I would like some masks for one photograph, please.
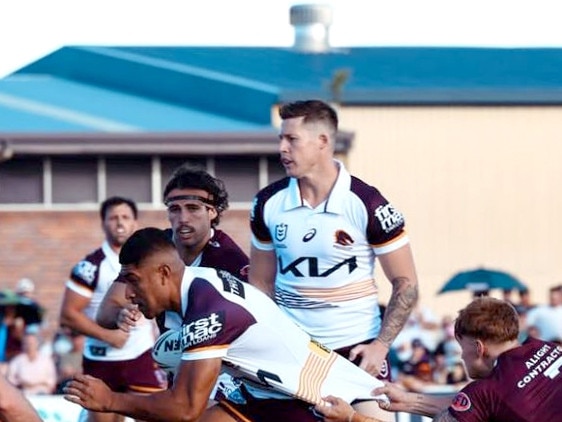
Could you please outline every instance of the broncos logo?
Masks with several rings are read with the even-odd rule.
[[[335,243],[344,246],[348,246],[353,245],[354,241],[349,234],[342,230],[337,230],[335,234]]]

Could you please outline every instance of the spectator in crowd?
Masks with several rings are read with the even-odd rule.
[[[15,289],[16,294],[21,295],[19,296],[25,297],[31,300],[35,300],[35,283],[29,278],[21,278],[17,283]]]
[[[103,297],[110,286],[118,276],[121,268],[119,261],[118,254],[125,242],[137,227],[138,212],[136,204],[131,199],[120,197],[110,197],[100,205],[100,215],[105,238],[103,245],[88,255],[73,268],[66,284],[60,316],[61,326],[86,336],[83,351],[83,373],[103,378],[113,391],[133,391],[139,394],[161,390],[162,384],[150,352],[155,340],[154,323],[144,318],[139,319],[135,327],[127,332],[121,329],[107,329],[96,323],[95,317]],[[111,422],[122,419],[118,414],[89,412],[89,422]]]
[[[519,290],[518,291],[519,300],[516,304],[516,308],[519,313],[523,312],[527,312],[534,308],[535,306],[531,299],[531,294],[529,289],[527,288],[523,288]]]
[[[539,305],[527,312],[526,322],[528,327],[537,327],[539,334],[539,338],[546,341],[562,341],[562,284],[549,288],[549,303],[546,305]]]
[[[31,403],[26,399],[22,392],[9,382],[4,375],[0,375],[0,420],[4,422],[42,422],[42,419],[41,419]]]
[[[322,101],[308,100],[281,105],[279,112],[281,119],[279,152],[288,177],[273,183],[257,193],[251,215],[252,241],[250,259],[250,282],[272,297],[287,314],[316,340],[335,350],[373,375],[389,378],[390,366],[387,357],[391,345],[404,325],[417,302],[418,292],[415,266],[402,214],[374,187],[349,174],[343,163],[334,159],[334,154],[338,129],[338,116],[334,109]],[[392,293],[383,320],[378,305],[378,287],[373,277],[376,258],[380,264],[386,277],[392,285]],[[373,406],[372,414],[391,420],[395,417]]]
[[[35,324],[40,325],[43,321],[44,310],[36,298],[35,289],[35,283],[29,278],[22,278],[17,283],[15,287],[15,292],[19,297],[18,307],[20,311],[19,314],[24,320],[26,326],[35,325]]]
[[[424,383],[433,383],[433,360],[430,352],[420,339],[414,339],[411,344],[412,352],[411,357],[406,361],[402,363],[402,370],[398,381],[407,382],[403,379],[413,377],[416,381],[420,381]]]
[[[82,373],[82,359],[85,336],[73,330],[67,329],[60,333],[54,343],[55,359],[57,370],[57,386],[56,390],[57,394],[62,394],[62,389],[67,382],[75,376]]]
[[[446,385],[453,385],[459,388],[465,385],[469,380],[463,363],[459,360],[459,361],[455,362],[449,370],[446,379]]]
[[[450,369],[454,364],[458,362],[461,357],[461,353],[462,351],[458,342],[455,337],[454,328],[454,320],[449,316],[445,316],[442,321],[442,327],[443,337],[437,346],[434,352],[434,355],[443,355],[446,367]]]
[[[8,380],[27,395],[48,394],[53,394],[55,387],[57,378],[55,365],[51,356],[44,355],[39,352],[40,342],[37,332],[27,331],[23,338],[23,352],[15,356],[8,364]]]
[[[393,385],[375,389],[374,394],[387,394],[391,401],[383,406],[389,410],[413,413],[434,417],[434,422],[497,421],[558,421],[562,412],[562,377],[558,366],[562,357],[562,346],[555,343],[529,338],[521,345],[517,339],[519,328],[517,313],[512,305],[504,301],[489,297],[482,297],[474,300],[460,312],[455,322],[455,334],[463,351],[463,359],[469,377],[475,381],[470,382],[456,395],[442,396],[408,392]],[[328,397],[329,406],[317,406],[318,410],[325,414],[327,422],[368,421],[364,416],[355,414],[352,408],[340,398]],[[530,374],[542,374],[537,377]]]
[[[502,289],[502,300],[503,300],[513,305],[515,305],[513,294],[513,289],[509,288],[505,289]]]
[[[338,391],[349,399],[361,398],[372,401],[371,385],[383,385],[377,379],[334,352],[315,342],[301,329],[266,295],[227,272],[210,268],[187,267],[177,253],[176,246],[164,231],[154,228],[145,228],[134,233],[121,249],[120,260],[123,267],[122,274],[127,286],[127,295],[149,319],[166,310],[172,310],[182,316],[181,329],[167,333],[156,344],[155,357],[175,373],[173,385],[169,390],[146,396],[114,393],[108,390],[101,380],[85,376],[77,376],[65,389],[66,399],[88,408],[103,411],[114,411],[122,414],[151,420],[220,421],[319,421],[309,405],[321,401],[321,391]],[[208,399],[222,367],[244,379],[246,402],[242,404],[224,400],[207,409]],[[178,344],[173,352],[165,345]]]
[[[25,330],[25,322],[23,318],[17,314],[17,309],[16,304],[12,303],[4,304],[0,309],[2,319],[0,326],[0,338],[2,350],[0,354],[3,362],[9,362],[13,357],[22,352],[22,343]]]

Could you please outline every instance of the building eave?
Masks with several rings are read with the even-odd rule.
[[[202,155],[247,155],[276,154],[278,150],[278,139],[277,134],[274,130],[258,132],[180,133],[159,133],[103,134],[72,134],[64,133],[60,134],[24,133],[0,133],[0,139],[10,147],[14,155],[25,156],[49,155],[53,156],[74,155],[183,155],[187,154]],[[339,132],[335,152],[346,153],[351,147],[354,134],[350,132]]]

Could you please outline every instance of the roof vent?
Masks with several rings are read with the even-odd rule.
[[[290,22],[295,28],[295,37],[294,48],[300,51],[314,53],[325,52],[330,49],[329,40],[329,27],[332,22],[332,10],[329,5],[315,4],[304,4],[302,5],[295,5],[290,8]]]

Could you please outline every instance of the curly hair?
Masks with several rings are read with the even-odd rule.
[[[199,166],[195,166],[189,163],[185,163],[175,170],[168,181],[164,189],[163,198],[165,200],[169,193],[175,189],[200,189],[208,192],[211,197],[212,203],[218,213],[211,223],[214,228],[219,224],[221,215],[228,207],[228,195],[223,181],[212,176],[203,168]]]

